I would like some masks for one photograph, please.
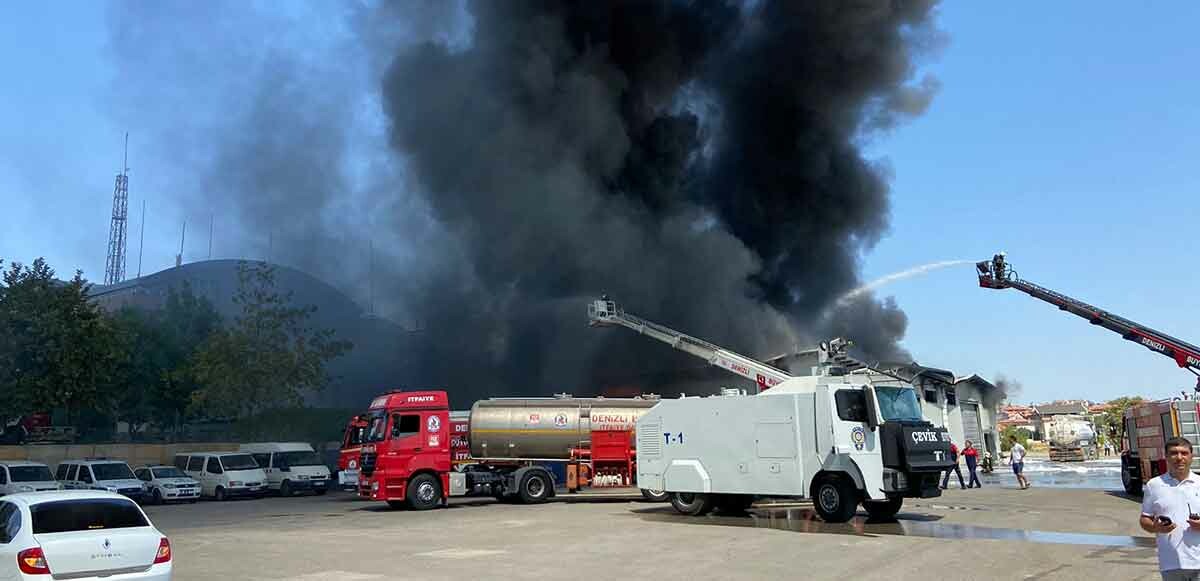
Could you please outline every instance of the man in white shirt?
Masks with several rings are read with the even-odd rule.
[[[1018,441],[1014,441],[1013,445],[1010,451],[1009,459],[1013,472],[1016,476],[1020,488],[1025,489],[1029,487],[1030,483],[1023,473],[1023,461],[1026,455],[1026,450]]]
[[[1175,437],[1166,441],[1165,446],[1168,472],[1150,480],[1145,487],[1140,520],[1140,527],[1147,532],[1156,534],[1159,566],[1164,581],[1200,581],[1200,513],[1200,476],[1190,470],[1193,454],[1191,442],[1185,438]]]

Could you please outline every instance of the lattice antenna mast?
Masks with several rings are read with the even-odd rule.
[[[113,205],[108,246],[104,284],[109,285],[121,282],[125,279],[127,230],[128,176],[127,156],[128,138],[128,132],[125,136],[125,150],[121,174],[116,175],[113,198]]]

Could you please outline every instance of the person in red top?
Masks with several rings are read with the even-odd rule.
[[[968,487],[972,487],[981,488],[982,486],[977,474],[978,451],[973,447],[973,443],[968,439],[965,443],[965,447],[962,453],[966,461],[970,476]]]
[[[965,489],[964,479],[959,466],[959,451],[956,445],[952,441],[950,448],[951,459],[954,463],[952,471],[957,475],[961,488]],[[946,470],[943,480],[941,484],[941,489],[946,490],[949,481],[951,470]]]

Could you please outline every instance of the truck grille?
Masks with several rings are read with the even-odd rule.
[[[361,473],[369,477],[373,473],[376,466],[377,454],[378,453],[362,451],[360,454],[359,466]]]

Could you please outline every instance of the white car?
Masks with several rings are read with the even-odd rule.
[[[174,466],[145,466],[135,470],[136,477],[144,482],[143,487],[150,502],[154,504],[161,504],[165,502],[178,501],[196,502],[200,496],[200,483]]]
[[[23,461],[0,462],[0,496],[24,492],[46,491],[61,490],[61,486],[54,478],[46,464]]]
[[[154,527],[140,507],[127,497],[112,492],[93,490],[67,490],[47,492],[21,493],[0,498],[0,581],[55,579],[90,580],[108,578],[169,581],[172,576],[172,551],[168,539]]]

